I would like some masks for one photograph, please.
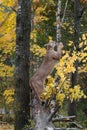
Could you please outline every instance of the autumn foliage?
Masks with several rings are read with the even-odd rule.
[[[44,82],[45,87],[41,96],[42,100],[45,101],[55,95],[56,101],[60,106],[62,106],[64,101],[70,99],[72,103],[73,100],[79,101],[83,98],[87,98],[86,93],[85,93],[83,88],[79,82],[77,82],[79,83],[73,87],[75,88],[71,88],[71,73],[73,73],[76,71],[74,65],[74,64],[77,59],[78,63],[78,72],[79,76],[82,73],[87,73],[87,32],[83,31],[82,32],[80,36],[79,43],[79,47],[80,51],[77,52],[75,46],[72,52],[71,49],[74,45],[72,36],[74,31],[73,28],[73,20],[69,21],[71,20],[69,18],[65,18],[65,20],[63,24],[62,25],[62,30],[63,34],[62,38],[63,44],[64,45],[62,57],[60,61],[55,65],[54,70],[55,72],[47,77],[47,82]],[[16,19],[17,1],[15,0],[1,0],[0,3],[0,55],[0,82],[1,80],[0,87],[0,93],[2,92],[2,97],[5,101],[6,104],[10,105],[14,100],[14,75],[15,59],[16,33],[15,35],[16,25]],[[50,0],[46,1],[38,0],[33,0],[32,3],[32,24],[30,49],[32,56],[33,54],[33,59],[37,59],[37,57],[43,59],[46,53],[46,48],[43,46],[51,39],[52,39],[56,41],[56,10],[57,0]],[[82,5],[86,4],[87,0],[81,0]],[[85,22],[84,22],[80,24],[82,29],[85,25]],[[56,86],[56,80],[58,77],[58,83]],[[72,10],[72,7],[69,7],[68,10]],[[67,12],[66,17],[68,17],[68,13]],[[30,70],[30,75],[32,75],[32,73]],[[86,88],[87,87],[85,84],[84,88]],[[66,34],[67,36],[68,34],[67,39],[66,38]],[[36,64],[38,64],[37,62],[36,60]],[[3,91],[1,91],[2,87]],[[65,4],[64,0],[63,1]]]

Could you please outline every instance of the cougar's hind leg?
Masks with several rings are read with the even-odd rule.
[[[40,92],[41,94],[41,90],[39,90],[40,88],[37,83],[36,83],[32,80],[30,80],[30,83],[29,83],[33,93],[32,92],[33,96],[35,94],[37,99],[39,103],[41,103],[40,94],[41,96]]]

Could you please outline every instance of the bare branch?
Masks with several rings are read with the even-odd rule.
[[[64,11],[63,16],[61,21],[61,25],[64,21],[65,16],[68,3],[68,0],[66,0]]]
[[[76,128],[56,128],[53,130],[79,130]]]
[[[3,26],[3,25],[8,18],[11,13],[12,12],[8,13],[8,14],[5,18],[0,24],[0,27]]]
[[[68,116],[64,117],[58,117],[60,118],[56,117],[58,118],[54,118],[53,117],[52,122],[63,121],[67,122],[72,120],[73,119],[77,117],[75,116]]]
[[[79,13],[79,18],[81,18],[84,12],[87,8],[87,4],[85,4],[81,9]]]
[[[10,7],[16,14],[18,12],[14,9],[16,8]]]
[[[48,121],[51,121],[53,117],[57,112],[59,110],[60,106],[57,105],[53,113],[51,113],[48,119]]]
[[[44,104],[44,105],[45,110],[48,105],[49,101],[49,100],[48,98]]]
[[[71,122],[72,124],[78,128],[82,129],[83,127],[79,124],[75,122]]]

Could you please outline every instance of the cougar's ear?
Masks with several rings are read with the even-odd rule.
[[[48,42],[48,43],[44,45],[45,47],[49,46],[50,47],[55,47],[56,46],[56,42],[54,41],[50,41],[52,42]]]
[[[52,41],[51,44],[52,47],[55,47],[56,46],[56,42],[54,41]]]
[[[45,47],[49,46],[49,43],[48,43],[43,46]]]

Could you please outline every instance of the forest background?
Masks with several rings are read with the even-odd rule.
[[[45,85],[47,86],[44,90],[42,96],[43,100],[45,100],[49,99],[56,90],[53,87],[56,78],[58,77],[59,79],[59,84],[57,89],[58,93],[56,96],[56,100],[61,107],[60,112],[61,113],[65,115],[67,115],[69,107],[68,104],[69,100],[69,98],[72,103],[75,99],[77,106],[77,120],[85,129],[87,126],[87,101],[86,97],[87,93],[87,60],[87,10],[85,10],[80,20],[80,26],[78,52],[77,52],[75,48],[73,49],[72,50],[74,42],[73,44],[74,38],[73,40],[74,28],[74,4],[73,0],[72,0],[68,2],[68,3],[66,12],[63,24],[62,23],[61,34],[61,38],[64,46],[63,49],[63,55],[61,61],[60,59],[60,63],[55,66],[55,70],[52,74],[52,75],[48,77],[48,84]],[[15,86],[14,77],[15,59],[16,37],[16,27],[17,1],[10,0],[4,1],[6,0],[1,0],[0,3],[0,110],[2,114],[3,112],[3,118],[1,115],[1,120],[4,121],[8,122],[15,119],[14,118],[13,110],[14,108],[14,96]],[[46,52],[46,48],[44,46],[48,41],[52,40],[52,39],[56,41],[56,22],[57,0],[33,0],[32,3],[32,8],[31,17],[32,15],[31,24],[31,33],[30,52],[31,50],[30,59],[30,76],[34,75],[33,74],[38,68],[41,63]],[[76,72],[74,64],[77,59],[78,61],[78,72],[77,83],[73,88],[69,87],[71,86],[71,82],[70,78],[72,73]],[[62,4],[61,17],[62,18],[66,1],[62,0]],[[81,0],[81,9],[86,5],[87,1],[85,0]]]

